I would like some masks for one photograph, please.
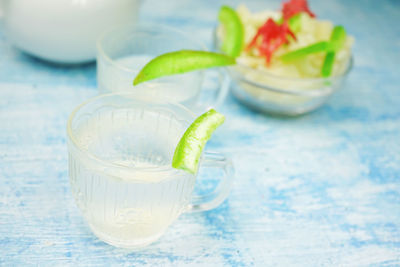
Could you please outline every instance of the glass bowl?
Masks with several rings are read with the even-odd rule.
[[[329,98],[332,94],[342,87],[353,65],[353,58],[351,57],[342,75],[323,78],[293,78],[278,76],[262,70],[255,69],[239,63],[231,67],[227,67],[231,82],[231,89],[233,94],[240,102],[253,109],[260,112],[278,115],[293,116],[300,115],[314,110],[323,105]],[[214,32],[214,47],[217,51],[220,47],[216,29]]]

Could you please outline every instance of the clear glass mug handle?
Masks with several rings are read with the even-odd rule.
[[[186,212],[198,212],[210,210],[215,208],[223,202],[228,196],[230,191],[233,184],[233,179],[234,171],[233,166],[231,160],[227,158],[223,155],[218,153],[212,152],[206,152],[201,162],[201,168],[219,168],[223,170],[224,174],[216,188],[211,192],[207,194],[203,195],[196,195],[192,196],[192,200],[187,209]]]
[[[216,80],[215,84],[208,86],[207,87],[204,83],[210,82],[211,79],[204,79],[200,94],[200,99],[197,103],[197,108],[200,114],[206,110],[220,106],[224,101],[229,91],[230,83],[230,79],[227,72],[226,68],[214,68],[216,69],[205,70],[206,76],[212,74],[217,74]],[[203,99],[207,94],[207,97],[212,90],[213,93],[211,99],[207,98],[208,99]]]

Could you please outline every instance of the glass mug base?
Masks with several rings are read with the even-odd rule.
[[[110,235],[104,232],[100,229],[95,227],[94,225],[89,223],[89,226],[92,231],[98,238],[104,242],[113,246],[122,248],[131,249],[139,249],[147,246],[157,241],[164,233],[166,229],[166,228],[162,229],[164,230],[148,236],[132,239],[123,240],[119,238],[116,238],[112,235]]]

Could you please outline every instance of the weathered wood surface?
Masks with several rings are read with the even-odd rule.
[[[158,242],[141,251],[131,252],[111,247],[98,240],[89,230],[75,205],[69,188],[65,134],[66,119],[74,106],[96,93],[95,66],[65,67],[50,65],[22,54],[7,43],[0,23],[0,266],[25,266],[29,265],[52,266],[102,265],[205,266],[287,266],[291,265],[320,266],[400,265],[400,71],[400,29],[397,25],[400,14],[399,1],[342,1],[311,1],[311,5],[318,15],[344,25],[357,38],[354,50],[355,64],[345,88],[337,93],[326,106],[311,114],[295,119],[284,119],[261,116],[243,107],[230,97],[220,111],[227,115],[227,123],[214,137],[208,148],[224,152],[232,157],[236,170],[235,184],[229,199],[217,209],[202,214],[181,216]],[[145,0],[141,15],[142,20],[165,23],[193,33],[193,37],[211,44],[211,35],[220,1],[167,1]],[[269,6],[265,1],[247,1],[253,9]],[[271,5],[278,8],[279,2],[275,1]]]

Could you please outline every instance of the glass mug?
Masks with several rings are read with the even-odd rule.
[[[176,29],[161,25],[137,23],[118,27],[104,33],[97,41],[97,82],[100,93],[119,92],[123,91],[130,92],[140,95],[145,91],[150,91],[152,94],[169,102],[176,103],[180,103],[188,107],[193,111],[199,110],[204,111],[205,107],[221,105],[229,89],[229,79],[224,69],[219,69],[204,71],[197,71],[176,75],[164,77],[143,83],[142,87],[133,86],[133,80],[142,67],[153,58],[161,54],[184,49],[189,50],[205,50],[204,46],[196,42],[188,35]],[[212,101],[208,97],[207,103],[201,103],[200,99],[200,91],[211,86],[206,86],[207,80],[215,81],[211,87],[215,88]]]
[[[105,242],[115,246],[129,248],[142,247],[157,240],[177,217],[184,212],[202,211],[215,208],[227,198],[232,185],[233,168],[230,160],[217,153],[204,153],[200,166],[221,169],[224,174],[214,191],[204,195],[192,196],[196,176],[182,170],[172,169],[171,164],[174,150],[182,135],[194,118],[191,112],[181,105],[145,101],[129,93],[113,93],[97,96],[77,107],[70,116],[67,126],[70,182],[73,195],[77,204],[95,235]]]

